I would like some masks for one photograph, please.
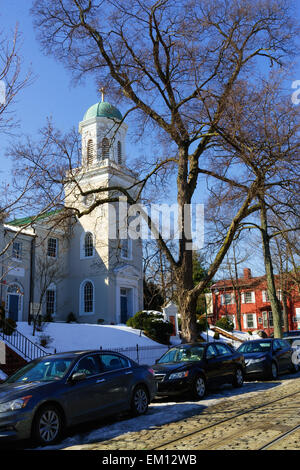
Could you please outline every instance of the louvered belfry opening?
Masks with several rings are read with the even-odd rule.
[[[120,141],[118,141],[117,144],[117,152],[118,164],[121,165],[122,163],[122,146]]]
[[[91,138],[88,142],[87,147],[87,165],[90,166],[93,164],[94,156],[94,145],[92,140]]]
[[[107,138],[103,138],[102,141],[102,158],[105,159],[109,158],[109,148],[110,144],[108,139]]]

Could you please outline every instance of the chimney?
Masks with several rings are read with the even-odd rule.
[[[251,274],[251,269],[249,268],[244,268],[243,273],[244,273],[243,276],[244,279],[250,279],[252,277]]]

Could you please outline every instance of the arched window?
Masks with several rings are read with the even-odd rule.
[[[94,147],[93,142],[91,139],[88,141],[87,148],[87,165],[89,166],[93,164],[94,156]]]
[[[94,303],[94,288],[92,282],[88,281],[87,280],[84,284],[83,289],[83,304],[84,310],[83,308],[84,313],[93,313],[94,307],[93,309]]]
[[[108,139],[107,138],[103,138],[102,141],[102,159],[106,159],[109,158],[109,150],[110,144]]]
[[[121,165],[122,163],[122,146],[120,141],[118,141],[117,144],[117,152],[118,164]]]
[[[92,257],[93,255],[94,250],[93,243],[93,237],[91,233],[87,233],[85,236],[84,245],[84,253],[86,258],[88,257]]]

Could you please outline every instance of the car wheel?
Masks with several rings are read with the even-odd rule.
[[[274,380],[277,379],[278,375],[278,368],[275,362],[272,362],[271,367],[271,371],[270,376],[269,378]]]
[[[131,409],[133,416],[139,416],[144,414],[147,412],[149,403],[149,399],[147,391],[144,386],[137,386],[134,390],[132,397],[131,404]]]
[[[243,386],[244,380],[244,375],[242,369],[239,367],[238,367],[235,372],[233,380],[233,387],[238,388]]]
[[[33,426],[33,437],[35,441],[44,446],[47,445],[51,445],[57,442],[61,437],[63,429],[63,421],[62,416],[59,410],[54,406],[50,405],[46,405],[38,411],[34,419]]]
[[[194,381],[193,388],[193,394],[196,399],[201,399],[205,396],[206,392],[206,382],[203,376],[202,375],[198,375],[195,379]]]

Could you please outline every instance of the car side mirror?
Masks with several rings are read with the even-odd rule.
[[[86,378],[86,374],[81,372],[77,372],[77,373],[75,372],[70,378],[71,382],[76,383],[81,381],[85,379]]]

